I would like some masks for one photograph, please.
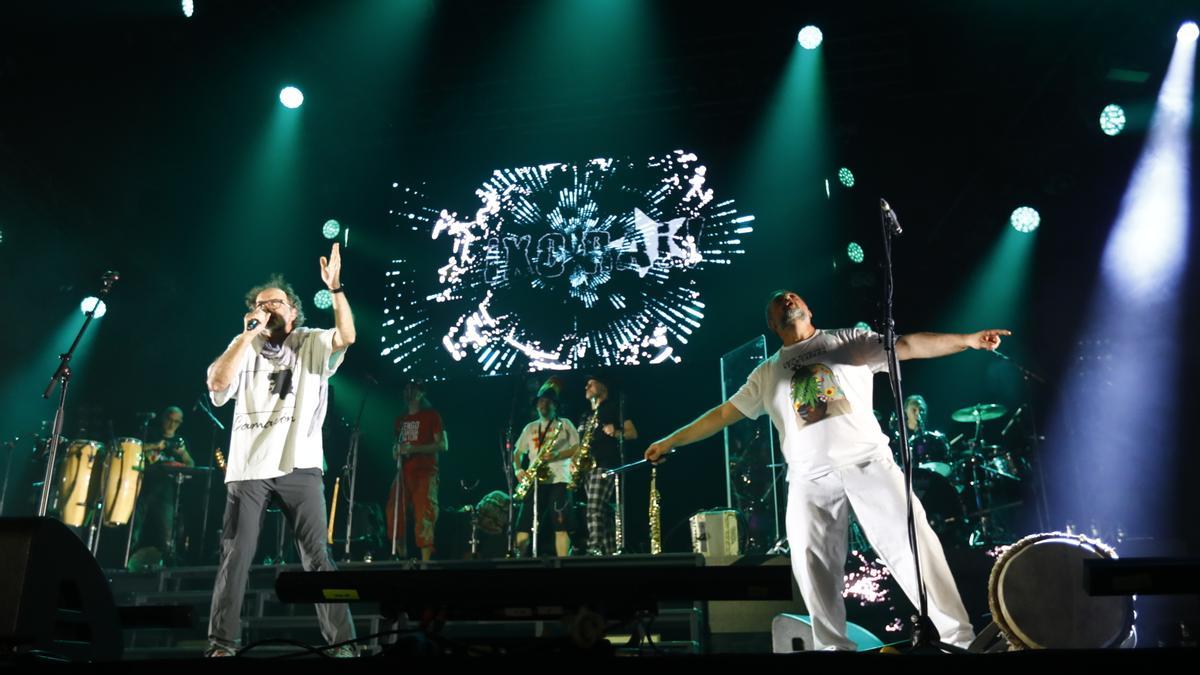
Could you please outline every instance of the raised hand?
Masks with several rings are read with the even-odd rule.
[[[329,257],[320,257],[321,276],[328,289],[332,290],[341,287],[340,276],[341,267],[340,248],[339,243],[335,242],[332,246],[331,252]]]

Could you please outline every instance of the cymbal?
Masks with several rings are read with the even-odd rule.
[[[950,416],[954,421],[966,423],[974,423],[978,421],[985,421],[999,418],[1008,413],[1006,407],[1000,404],[979,404],[957,410]]]

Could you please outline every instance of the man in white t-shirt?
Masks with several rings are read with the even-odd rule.
[[[238,648],[241,634],[240,617],[250,567],[257,543],[264,509],[273,496],[279,499],[293,527],[304,570],[335,570],[326,545],[327,522],[323,480],[324,460],[321,429],[328,399],[328,383],[356,336],[352,314],[340,281],[341,258],[338,244],[334,243],[329,258],[320,257],[322,279],[332,295],[335,328],[325,330],[305,328],[301,299],[279,275],[247,293],[244,329],[208,369],[207,382],[213,404],[220,406],[236,398],[226,470],[227,496],[219,565],[211,607],[207,656],[231,656]],[[319,604],[316,608],[323,635],[332,645],[353,639],[356,633],[346,604]],[[357,650],[348,645],[334,651],[334,656],[354,656]]]
[[[812,620],[816,648],[850,650],[856,648],[846,633],[846,613],[842,592],[847,546],[848,514],[851,507],[873,547],[889,567],[906,595],[917,605],[916,569],[907,536],[904,480],[872,409],[872,376],[888,368],[881,336],[865,329],[822,330],[813,327],[811,310],[797,294],[782,289],[771,296],[767,306],[768,327],[783,341],[782,348],[755,368],[744,385],[727,401],[647,448],[645,458],[656,463],[674,448],[697,442],[744,418],[768,414],[777,430],[788,467],[789,482],[786,521],[793,571]],[[929,616],[943,641],[965,648],[974,634],[940,545],[918,501],[914,505],[923,576],[929,599]],[[898,339],[897,354],[901,360],[944,356],[969,349],[995,350],[1008,330],[986,330],[971,334],[914,333]]]
[[[580,440],[577,429],[570,420],[557,416],[561,386],[557,377],[551,377],[540,389],[534,402],[539,417],[525,426],[517,440],[512,459],[514,474],[521,483],[530,482],[530,488],[521,504],[517,522],[516,550],[524,554],[527,543],[537,536],[540,555],[545,555],[540,547],[543,532],[552,530],[554,534],[555,552],[561,558],[570,554],[570,531],[574,523],[573,497],[568,489],[570,478],[570,465]],[[538,472],[535,491],[534,478],[528,472],[535,462],[541,462],[543,470]],[[521,468],[523,458],[527,463],[526,469]],[[536,517],[538,525],[533,526]],[[537,505],[535,514],[535,496]]]

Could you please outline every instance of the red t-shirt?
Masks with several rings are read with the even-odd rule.
[[[399,416],[395,420],[395,430],[399,442],[406,442],[416,445],[426,445],[434,443],[435,435],[443,431],[443,422],[436,410],[430,408],[418,411],[417,413]],[[429,462],[437,462],[437,453],[431,454],[421,453],[407,456],[406,461]]]

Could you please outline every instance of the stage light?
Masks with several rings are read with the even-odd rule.
[[[194,15],[194,0],[182,0],[181,5],[182,11],[185,17],[190,18]]]
[[[325,222],[322,229],[322,233],[325,238],[331,240],[337,238],[342,230],[340,224],[337,220],[331,219]]]
[[[871,329],[870,325],[867,322],[861,321],[855,325],[855,328],[861,330],[870,331]]]
[[[1179,442],[1189,408],[1186,404],[1187,331],[1188,251],[1194,221],[1191,184],[1194,87],[1197,44],[1192,30],[1180,29],[1146,132],[1141,151],[1132,171],[1104,247],[1090,305],[1079,323],[1078,344],[1065,363],[1073,364],[1062,373],[1057,409],[1050,416],[1047,437],[1047,484],[1064,517],[1104,533],[1122,530],[1130,539],[1177,531],[1187,526],[1173,501],[1177,470],[1190,448]],[[1121,401],[1119,417],[1087,418],[1116,400]],[[1129,457],[1136,455],[1143,460],[1137,471],[1129,471]]]
[[[1040,224],[1040,215],[1034,208],[1023,206],[1015,209],[1010,216],[1009,222],[1012,227],[1018,231],[1024,233],[1028,233],[1032,232],[1038,228]]]
[[[1200,38],[1200,29],[1194,21],[1188,21],[1181,25],[1181,26],[1177,32],[1177,39],[1181,41],[1196,41],[1199,36]]]
[[[316,308],[324,310],[331,308],[333,303],[330,291],[326,289],[322,289],[314,295],[313,303]]]
[[[847,247],[847,254],[852,263],[862,263],[865,258],[864,250],[857,242],[851,242]]]
[[[102,318],[106,313],[106,304],[98,298],[93,296],[89,296],[82,301],[80,305],[80,311],[86,315],[94,306],[95,308],[94,318]]]
[[[304,97],[301,91],[297,88],[293,86],[288,86],[281,90],[280,95],[280,100],[283,105],[290,109],[296,109],[303,103]]]
[[[1126,117],[1124,109],[1120,106],[1116,104],[1111,104],[1104,107],[1101,112],[1099,120],[1100,128],[1106,135],[1115,136],[1122,132],[1126,124]]]
[[[843,186],[849,188],[853,187],[855,183],[855,179],[854,175],[850,169],[844,167],[838,170],[838,178]]]
[[[823,42],[823,35],[820,29],[812,25],[808,25],[801,29],[798,34],[798,41],[803,48],[809,50],[816,49]]]

